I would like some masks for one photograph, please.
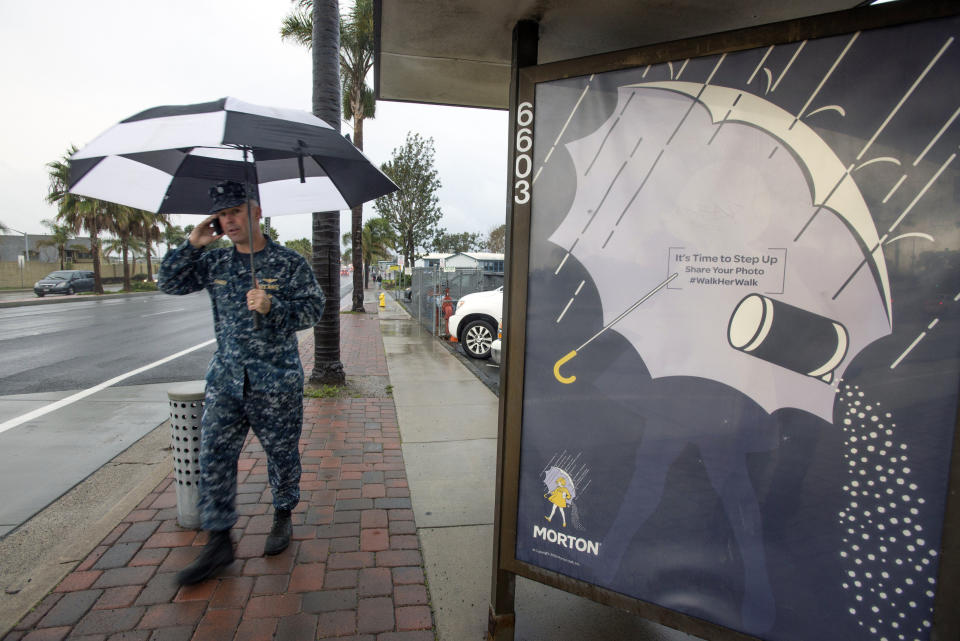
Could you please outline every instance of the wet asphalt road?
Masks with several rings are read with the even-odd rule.
[[[208,294],[199,292],[181,297],[157,293],[106,298],[71,297],[61,302],[0,308],[0,485],[3,489],[0,505],[0,537],[4,536],[166,420],[170,412],[166,392],[172,382],[202,379],[216,345],[212,343],[130,376],[102,389],[103,384],[214,339]],[[352,288],[349,277],[341,279],[341,309],[348,308]]]
[[[213,338],[213,333],[209,299],[204,291],[184,296],[148,295],[0,309],[0,395],[83,389],[103,382]],[[124,381],[124,385],[201,379],[215,347],[211,345]]]
[[[205,291],[183,296],[169,296],[161,293],[106,299],[91,297],[63,297],[64,304],[27,305],[0,309],[0,398],[5,395],[85,389],[214,338],[209,299]],[[126,386],[202,379],[216,346],[210,345],[120,382]],[[341,310],[349,308],[352,285],[349,277],[341,278]]]

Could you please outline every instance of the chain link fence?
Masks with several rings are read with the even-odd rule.
[[[413,269],[409,293],[400,298],[410,315],[437,336],[446,336],[446,326],[443,305],[446,296],[450,296],[452,307],[455,311],[457,301],[465,295],[476,292],[493,290],[503,285],[504,281],[503,272],[486,272],[477,268],[457,268],[453,271],[447,271],[438,267],[418,267]]]

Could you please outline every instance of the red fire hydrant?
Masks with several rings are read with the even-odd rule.
[[[441,306],[444,322],[444,331],[445,335],[449,335],[449,318],[454,314],[454,305],[449,293],[449,289],[445,289],[444,295]]]

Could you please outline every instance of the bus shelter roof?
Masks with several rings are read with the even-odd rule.
[[[508,108],[509,85],[513,28],[519,20],[534,20],[539,23],[538,64],[547,63],[776,22],[840,10],[863,4],[860,0],[807,0],[803,2],[770,2],[766,0],[540,0],[381,0],[375,0],[375,88],[377,99],[499,109]]]

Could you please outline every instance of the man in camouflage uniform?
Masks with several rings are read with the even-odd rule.
[[[301,467],[298,445],[302,427],[303,374],[295,331],[313,326],[320,318],[324,304],[324,296],[307,262],[298,253],[278,245],[262,233],[259,224],[261,211],[255,199],[248,202],[253,209],[253,229],[248,229],[247,199],[243,185],[229,180],[210,189],[212,214],[195,228],[186,242],[165,255],[158,277],[159,288],[169,294],[183,295],[206,288],[211,298],[217,347],[206,374],[205,407],[202,420],[199,493],[202,525],[210,539],[198,559],[177,575],[181,585],[203,581],[234,560],[230,530],[238,518],[235,503],[237,484],[237,460],[251,426],[267,455],[269,482],[273,492],[274,522],[263,553],[278,554],[288,546],[292,533],[291,512],[298,502]],[[225,235],[233,242],[233,248],[204,251],[206,246]],[[251,288],[250,250],[253,249],[257,288]],[[254,311],[259,315],[259,330],[254,326]]]

